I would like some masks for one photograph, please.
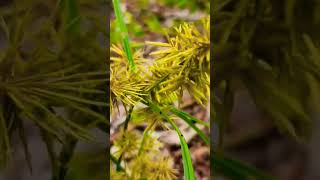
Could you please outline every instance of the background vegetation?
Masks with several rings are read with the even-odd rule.
[[[250,0],[232,1],[214,0],[211,5],[213,22],[212,26],[212,36],[213,79],[215,88],[211,90],[216,96],[213,101],[216,114],[214,121],[218,126],[219,135],[214,133],[217,144],[212,149],[218,152],[222,152],[224,144],[224,138],[230,131],[230,119],[235,107],[235,101],[240,92],[247,92],[262,115],[272,121],[279,131],[288,135],[300,143],[307,143],[312,134],[312,112],[319,112],[319,76],[320,72],[319,59],[319,43],[320,17],[319,12],[320,6],[318,1],[289,0],[281,1],[266,0],[258,1]],[[261,175],[253,173],[240,167],[236,168],[236,164],[221,163],[212,159],[213,169],[232,178],[247,179],[252,176],[258,179],[264,179]],[[231,165],[230,171],[224,167]]]
[[[35,148],[29,146],[30,128],[36,126],[36,134],[42,138],[47,150],[47,154],[50,158],[51,174],[53,180],[68,179],[106,179],[108,174],[105,168],[107,158],[106,143],[109,125],[108,120],[109,107],[107,103],[108,71],[106,60],[108,53],[106,45],[108,35],[106,26],[107,18],[105,11],[107,9],[106,2],[84,0],[78,1],[72,0],[50,1],[29,0],[25,1],[10,1],[2,2],[0,8],[0,41],[1,45],[0,54],[0,157],[1,167],[20,166],[13,161],[18,155],[18,144],[22,143],[25,155],[25,159],[31,172],[36,173],[31,179],[36,179],[41,169],[32,168],[38,156],[29,150]],[[101,157],[94,160],[82,149],[82,153],[78,154],[78,144],[80,140],[98,148],[90,149],[91,157]],[[93,129],[103,132],[103,141],[89,131]],[[30,173],[15,172],[15,176],[21,173],[22,179],[30,177]],[[7,178],[14,179],[13,175],[7,174]],[[98,173],[93,173],[91,167]],[[19,137],[20,142],[15,140]],[[103,152],[103,156],[98,155]]]

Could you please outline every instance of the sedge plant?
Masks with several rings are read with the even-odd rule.
[[[143,57],[143,50],[134,50],[130,47],[130,43],[127,31],[124,23],[119,0],[114,0],[113,4],[117,22],[122,35],[123,41],[117,44],[111,45],[110,84],[110,91],[111,113],[118,113],[121,105],[126,109],[126,117],[124,122],[121,127],[116,127],[119,135],[112,143],[111,152],[111,159],[113,164],[111,167],[111,178],[116,179],[157,179],[161,180],[170,179],[177,179],[178,174],[178,170],[173,168],[173,161],[171,156],[162,154],[164,142],[159,141],[157,137],[153,133],[157,127],[166,130],[173,129],[179,138],[181,147],[184,177],[186,180],[191,180],[195,179],[194,169],[191,158],[188,145],[182,132],[177,125],[175,119],[182,119],[194,129],[208,146],[210,142],[206,134],[198,128],[199,123],[209,127],[209,123],[197,119],[175,106],[175,102],[181,102],[184,93],[188,92],[198,104],[204,107],[207,106],[210,89],[210,19],[207,17],[198,22],[190,23],[184,23],[168,32],[166,43],[162,42],[146,42],[147,45],[154,46],[158,49],[150,54],[151,58],[147,59]],[[129,127],[129,125],[145,125],[143,133]]]

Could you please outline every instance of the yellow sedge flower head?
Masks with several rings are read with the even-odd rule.
[[[210,18],[205,18],[199,25],[196,23],[185,23],[174,29],[174,34],[172,37],[168,37],[168,43],[148,42],[146,43],[160,47],[161,49],[150,54],[157,56],[155,64],[151,67],[152,75],[150,79],[156,82],[159,82],[157,87],[154,91],[154,96],[155,100],[162,102],[169,99],[174,100],[181,96],[184,89],[186,89],[193,98],[199,103],[203,105],[207,103],[210,90]],[[165,97],[164,100],[161,98]]]

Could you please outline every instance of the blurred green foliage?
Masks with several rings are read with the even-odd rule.
[[[182,0],[161,0],[157,1],[141,0],[132,0],[128,1],[122,1],[121,3],[129,6],[126,8],[132,8],[135,12],[129,11],[124,12],[124,18],[125,18],[130,37],[133,37],[134,42],[133,43],[133,47],[141,47],[141,42],[139,39],[148,35],[156,34],[159,35],[165,35],[166,28],[163,24],[166,17],[164,17],[165,11],[171,11],[175,12],[185,10],[183,9],[189,10],[191,14],[196,12],[200,12],[209,14],[210,10],[210,1],[202,0],[192,1]],[[111,44],[113,44],[121,41],[121,40],[119,35],[120,31],[117,27],[114,19],[111,19],[111,24],[110,28],[112,35],[110,40]],[[173,25],[181,24],[183,20],[174,17],[170,17],[173,21]]]
[[[210,12],[210,1],[204,0],[192,0],[194,1],[186,0],[160,0],[159,3],[170,7],[186,8],[190,10],[192,11],[190,12],[199,11],[206,12]]]
[[[214,149],[223,149],[223,139],[233,107],[235,94],[242,90],[248,91],[259,109],[274,122],[280,131],[287,133],[295,139],[301,142],[307,141],[312,133],[312,124],[311,113],[315,111],[319,112],[320,52],[320,3],[316,0],[305,1],[301,0],[286,0],[282,1],[272,0],[242,0],[238,1],[232,0],[215,0],[211,3],[213,24],[211,32],[213,36],[211,41],[213,50],[212,54],[214,87],[212,94],[215,94],[213,106],[217,116],[213,121],[219,125],[219,144]]]
[[[27,120],[37,126],[47,148],[51,160],[53,180],[64,178],[68,171],[68,163],[72,158],[78,140],[95,141],[89,130],[93,128],[98,128],[106,133],[109,133],[108,127],[109,107],[107,103],[108,88],[108,70],[107,59],[108,51],[105,47],[108,35],[106,26],[107,18],[105,14],[106,4],[101,1],[81,0],[50,0],[46,1],[36,0],[27,0],[25,1],[9,1],[0,7],[0,36],[4,45],[0,50],[0,162],[3,167],[11,160],[11,140],[13,135],[18,134],[24,146],[26,160],[32,169],[31,158],[25,126]],[[108,170],[100,172],[107,174]]]
[[[76,180],[87,180],[91,179],[98,180],[105,180],[109,178],[108,173],[104,173],[110,170],[106,168],[106,162],[108,162],[107,157],[108,159],[107,152],[103,151],[99,151],[97,152],[81,153],[77,153],[71,161],[69,167],[70,165],[70,169],[68,174],[65,179]]]

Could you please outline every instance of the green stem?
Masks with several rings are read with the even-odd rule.
[[[119,161],[118,161],[116,157],[111,154],[110,153],[110,158],[112,162],[116,164],[116,170],[119,171],[124,171],[124,169],[121,165]]]
[[[128,32],[125,24],[123,15],[121,11],[120,2],[119,0],[113,0],[113,4],[116,18],[120,29],[121,35],[121,36],[123,39],[123,43],[124,49],[126,53],[129,65],[129,67],[131,71],[135,71],[135,64],[134,62],[132,53],[130,43]]]
[[[195,124],[196,123],[198,123],[204,125],[208,125],[209,128],[209,124],[206,124],[206,122],[199,120],[178,109],[172,106],[173,107],[170,107],[171,112],[182,119],[183,120],[193,129],[194,129],[203,141],[208,145],[210,145],[210,140],[203,131],[198,128]]]
[[[148,126],[147,130],[146,128],[143,134],[143,139],[142,139],[138,154],[139,157],[143,152],[144,150],[144,145],[148,137],[150,128]]]
[[[134,106],[130,106],[130,108],[127,116],[124,123],[124,132],[127,131],[129,122],[131,118],[131,114],[134,108]],[[120,163],[124,154],[124,151],[120,156],[118,160],[119,164]]]
[[[127,116],[124,123],[124,130],[125,132],[128,128],[128,125],[131,118],[131,116],[134,106],[130,106],[130,108]]]

